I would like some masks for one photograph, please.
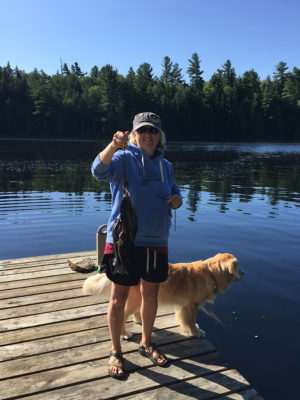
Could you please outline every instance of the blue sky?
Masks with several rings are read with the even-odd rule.
[[[29,73],[35,68],[42,69],[49,74],[54,74],[60,67],[60,59],[70,65],[77,61],[83,72],[89,72],[94,65],[100,67],[106,64],[112,64],[121,74],[126,75],[130,66],[136,70],[142,62],[148,62],[157,76],[161,75],[161,64],[164,56],[169,56],[173,62],[177,62],[185,74],[188,64],[188,60],[194,52],[199,53],[205,81],[229,59],[239,76],[252,67],[262,79],[272,74],[279,61],[286,61],[290,70],[295,66],[300,67],[300,0],[294,0],[160,0],[43,0],[0,0],[0,67],[9,61],[12,67],[17,66]]]

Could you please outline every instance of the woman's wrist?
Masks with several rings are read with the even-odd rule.
[[[102,152],[99,153],[99,158],[101,162],[105,165],[109,165],[111,161],[114,154],[118,147],[114,145],[113,141],[111,141]]]
[[[115,152],[118,148],[118,147],[115,143],[114,145],[114,141],[112,140],[109,145],[111,149],[111,150]]]

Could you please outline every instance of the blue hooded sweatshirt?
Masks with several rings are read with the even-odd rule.
[[[114,220],[120,217],[120,209],[123,193],[123,183],[124,155],[126,164],[126,175],[131,202],[134,206],[136,211],[138,228],[135,243],[136,246],[167,246],[171,219],[170,207],[165,199],[173,194],[180,195],[180,191],[174,179],[173,170],[171,163],[164,159],[161,150],[156,150],[153,158],[151,158],[135,145],[130,144],[127,150],[118,150],[114,155],[111,162],[108,166],[104,165],[97,156],[92,165],[92,174],[97,180],[109,182],[112,195],[112,209],[107,228],[107,243],[113,243],[113,239],[112,232]]]

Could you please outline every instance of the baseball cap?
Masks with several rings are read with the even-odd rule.
[[[135,131],[143,126],[149,125],[154,127],[161,131],[161,122],[160,118],[157,114],[150,112],[144,112],[138,114],[134,117],[133,124],[133,130]]]

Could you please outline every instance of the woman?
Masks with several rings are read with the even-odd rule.
[[[108,222],[106,246],[103,259],[101,263],[100,272],[105,272],[112,283],[111,294],[108,309],[108,321],[112,344],[109,362],[109,375],[119,379],[124,378],[125,374],[120,340],[125,304],[131,286],[140,284],[142,299],[141,309],[142,329],[142,336],[139,352],[153,361],[156,365],[165,366],[167,362],[167,358],[158,348],[151,344],[151,336],[157,309],[157,299],[160,282],[166,281],[168,274],[168,238],[171,219],[170,208],[176,209],[181,206],[182,201],[178,187],[175,183],[171,164],[163,158],[163,151],[165,144],[165,137],[161,129],[160,116],[150,112],[145,112],[136,115],[133,122],[133,129],[130,135],[128,131],[124,132],[119,131],[115,133],[111,142],[96,158],[92,166],[93,176],[98,180],[110,182],[112,195],[112,211]],[[135,255],[127,274],[119,273],[114,266],[113,241],[113,226],[115,219],[120,217],[120,207],[123,195],[124,175],[124,163],[126,178],[131,201],[135,209],[137,218],[137,232],[135,240]]]

